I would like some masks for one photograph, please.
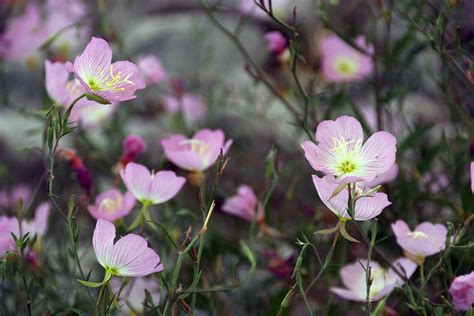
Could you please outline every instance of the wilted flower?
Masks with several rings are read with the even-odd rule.
[[[112,51],[108,43],[103,39],[93,37],[89,44],[85,48],[83,53],[75,58],[74,65],[69,62],[66,65],[68,71],[72,72],[85,88],[87,92],[94,94],[110,102],[118,102],[132,99],[136,97],[135,92],[137,90],[145,88],[145,84],[142,79],[138,67],[134,64],[127,61],[119,61],[112,64]]]
[[[446,227],[441,224],[434,224],[427,222],[425,222],[417,226],[414,231],[411,231],[407,225],[403,220],[398,220],[392,224],[392,229],[397,239],[397,242],[404,251],[406,256],[415,262],[420,265],[424,263],[425,257],[431,256],[444,250],[446,241],[447,231]]]
[[[346,188],[335,195],[334,194],[340,185],[333,176],[327,175],[321,178],[313,174],[313,181],[320,198],[323,203],[337,216],[344,221],[351,219],[348,209],[349,194]],[[391,204],[386,194],[378,192],[374,193],[365,193],[362,188],[356,187],[356,189],[359,193],[355,205],[355,210],[353,216],[356,221],[365,221],[374,218],[380,214],[384,208]]]
[[[47,39],[48,33],[46,28],[42,21],[39,8],[37,4],[32,2],[26,8],[23,14],[9,20],[4,33],[0,37],[0,55],[2,56],[7,60],[22,61],[26,61],[29,66],[33,67],[37,66],[36,59],[37,51],[41,44]]]
[[[272,32],[268,32],[265,34],[265,38],[267,45],[268,52],[278,55],[284,52],[288,45],[287,39],[285,38],[281,32],[277,31],[270,31]]]
[[[135,313],[144,311],[144,304],[146,296],[145,290],[149,292],[154,304],[159,305],[161,298],[159,288],[156,281],[152,278],[148,277],[141,278],[136,278],[124,286],[121,293],[120,300],[124,302],[124,306],[119,309],[124,312],[130,312],[132,309]],[[118,293],[123,281],[119,278],[112,278],[110,281],[110,286],[113,292]]]
[[[171,136],[161,141],[166,157],[176,165],[183,169],[190,171],[204,171],[215,163],[222,149],[224,155],[226,154],[232,143],[232,139],[225,141],[224,134],[221,130],[216,130],[202,129],[195,134],[192,139],[187,139],[185,136],[177,134]]]
[[[121,177],[127,188],[135,197],[139,201],[144,204],[151,205],[164,203],[174,197],[179,191],[185,183],[185,178],[176,176],[175,172],[169,171],[160,171],[156,173],[149,171],[145,166],[131,162],[124,168],[120,172]]]
[[[167,112],[172,114],[181,113],[184,119],[188,124],[192,124],[198,121],[204,117],[206,109],[200,97],[192,93],[185,93],[177,97],[172,95],[164,96],[163,99],[163,105]]]
[[[93,235],[93,246],[98,262],[106,271],[106,276],[103,282],[106,282],[111,276],[132,277],[143,277],[163,270],[163,264],[160,263],[160,257],[153,249],[149,248],[147,242],[143,237],[133,234],[129,234],[119,239],[114,244],[114,240],[116,236],[116,231],[113,224],[103,219],[98,219],[96,225]]]
[[[123,143],[123,147],[124,151],[120,162],[122,166],[126,166],[130,162],[135,161],[145,150],[146,152],[147,146],[145,140],[141,137],[137,135],[132,134],[127,136]]]
[[[367,263],[367,259],[361,259],[351,264],[344,266],[340,271],[341,280],[346,288],[331,287],[330,291],[345,299],[360,302],[366,302],[367,294],[366,271]],[[370,288],[369,299],[372,301],[377,301],[391,293],[395,288],[403,285],[404,281],[392,268],[386,269],[382,268],[377,262],[371,261],[369,265],[371,268],[372,283]],[[408,279],[412,276],[418,266],[407,258],[398,258],[393,264],[400,274],[404,275]]]
[[[71,149],[61,151],[61,156],[70,162],[72,168],[76,174],[76,178],[78,182],[86,191],[87,195],[91,195],[93,179],[92,176],[81,158],[77,155],[76,151]]]
[[[366,77],[373,71],[373,63],[370,56],[363,53],[350,46],[337,36],[329,36],[320,41],[319,49],[322,57],[322,74],[325,79],[330,82],[353,81],[364,79]],[[358,36],[355,41],[355,45],[363,49],[368,53],[373,54],[373,45],[367,43],[365,38],[362,36]]]
[[[167,79],[167,74],[162,65],[160,60],[157,56],[150,54],[142,56],[138,59],[137,65],[142,73],[142,76],[147,86],[158,84]]]
[[[102,193],[97,196],[94,205],[89,205],[88,208],[89,213],[96,219],[100,218],[112,222],[117,220],[128,215],[132,211],[134,207],[136,202],[134,197],[129,191],[123,194],[117,189],[113,188]]]
[[[245,185],[240,185],[237,190],[237,194],[227,199],[222,207],[223,211],[232,215],[242,218],[248,222],[252,222],[255,218],[258,223],[264,220],[264,210],[262,205],[257,199],[253,191],[249,186]]]
[[[389,170],[395,161],[396,147],[396,138],[391,134],[383,131],[375,133],[363,144],[363,133],[361,125],[354,117],[342,116],[333,121],[331,120],[323,121],[318,125],[315,137],[318,145],[310,141],[305,141],[301,145],[305,153],[306,158],[315,170],[334,175],[338,180],[347,183],[361,181],[372,181],[376,176],[380,175]]]
[[[458,276],[454,279],[449,290],[450,295],[452,296],[452,300],[454,308],[458,311],[469,311],[472,307],[474,303],[474,271],[470,272],[472,273],[466,275]]]

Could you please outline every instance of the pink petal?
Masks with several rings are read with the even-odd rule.
[[[53,101],[59,105],[66,105],[69,98],[69,94],[66,88],[66,84],[70,75],[63,64],[59,62],[52,63],[46,59],[45,64],[45,80],[46,90],[49,96]]]
[[[112,51],[108,43],[104,40],[100,38],[92,37],[92,39],[88,45],[87,45],[82,54],[76,57],[74,64],[74,70],[79,80],[84,83],[87,88],[89,86],[83,81],[85,77],[98,73],[99,68],[105,74],[107,74],[109,70],[111,65],[112,55]]]
[[[149,170],[145,166],[131,162],[126,165],[125,169],[121,170],[120,174],[128,190],[139,200],[143,200],[148,198],[149,188],[151,180],[151,175]]]
[[[343,298],[348,300],[360,302],[365,302],[366,300],[366,296],[362,297],[351,291],[346,289],[334,287],[331,287],[329,290],[335,294]]]
[[[131,62],[125,61],[119,61],[112,64],[114,77],[120,74],[122,79],[131,75],[128,80],[132,83],[124,82],[117,85],[115,90],[109,90],[96,92],[96,94],[101,96],[107,100],[111,102],[119,102],[128,100],[136,98],[135,94],[136,90],[145,88],[145,83],[141,77],[140,72],[137,66]],[[121,89],[123,90],[116,90]]]
[[[113,224],[107,221],[102,219],[98,219],[96,225],[93,235],[93,248],[99,263],[104,267],[111,260],[113,253],[113,244],[116,232]]]
[[[153,179],[150,183],[147,199],[154,201],[155,204],[163,203],[173,198],[181,189],[185,182],[185,178],[176,176],[175,172],[169,171],[160,171],[154,175]]]
[[[363,170],[364,168],[364,181],[371,181],[378,175],[382,174],[390,169],[390,167],[394,164],[396,155],[396,139],[392,134],[385,132],[377,132],[370,137],[363,145],[361,155],[364,160]]]

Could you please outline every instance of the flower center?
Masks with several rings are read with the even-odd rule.
[[[338,72],[342,75],[351,75],[357,72],[358,66],[357,62],[355,60],[345,57],[340,57],[335,60],[334,65],[335,68],[337,72]]]
[[[97,70],[102,78],[104,78],[104,85],[109,89],[115,91],[124,91],[126,88],[119,86],[123,84],[127,84],[134,85],[134,83],[130,80],[132,73],[127,74],[126,76],[122,78],[122,72],[120,71],[114,73],[114,65],[111,65],[108,74],[104,73],[101,67],[98,67]],[[91,89],[98,92],[101,88],[99,84],[94,81],[94,79],[89,79],[88,83]]]
[[[431,239],[431,237],[424,233],[420,231],[415,231],[405,234],[409,237],[411,237],[415,239],[422,240],[427,240]]]
[[[344,174],[353,172],[356,168],[356,166],[353,162],[346,160],[347,161],[342,161],[339,166],[339,170]]]
[[[332,168],[335,175],[340,177],[341,176],[355,172],[360,164],[359,165],[359,160],[361,144],[362,140],[345,140],[341,137],[342,138],[333,138],[333,145],[331,150],[334,152],[336,160]]]
[[[110,199],[112,198],[107,198],[101,201],[99,208],[100,211],[102,212],[109,213],[113,213],[115,212],[122,207],[123,202],[123,198],[118,196],[116,200]]]
[[[185,150],[190,150],[196,153],[202,158],[203,158],[209,153],[210,149],[210,145],[200,140],[191,139],[189,140],[184,140],[179,143],[180,146],[183,146]]]

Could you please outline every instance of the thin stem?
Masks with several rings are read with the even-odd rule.
[[[424,263],[423,263],[419,265],[420,276],[421,284],[424,285],[425,283],[424,268]]]
[[[370,264],[371,261],[372,251],[375,245],[376,238],[377,232],[377,223],[375,219],[372,224],[372,230],[371,241],[369,245],[367,260],[366,269],[366,286],[367,290],[366,295],[366,316],[370,316],[371,311],[371,307],[370,290],[372,282],[372,277],[371,272],[372,272]]]

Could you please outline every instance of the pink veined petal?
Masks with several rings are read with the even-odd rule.
[[[339,217],[347,219],[351,217],[347,211],[348,194],[347,190],[343,190],[338,194],[331,198],[334,191],[338,188],[339,184],[332,175],[327,175],[320,179],[317,175],[312,175],[313,181],[319,196],[321,200],[326,206],[331,211]]]
[[[85,79],[92,77],[96,78],[99,77],[103,78],[108,75],[110,69],[112,57],[112,51],[108,43],[104,40],[100,38],[92,37],[92,41],[87,45],[82,54],[76,57],[74,64],[74,70],[77,78],[85,85],[89,92],[92,92]],[[98,74],[102,71],[102,75]]]
[[[398,175],[399,171],[399,167],[397,163],[394,163],[390,168],[389,170],[375,177],[372,181],[368,182],[365,182],[364,185],[369,188],[373,188],[377,186],[382,184],[391,182],[395,180]]]
[[[151,175],[149,170],[145,166],[131,162],[130,161],[125,168],[121,170],[120,174],[128,190],[134,195],[136,199],[140,200],[149,199],[149,190],[151,179]]]
[[[142,277],[158,272],[162,271],[164,269],[163,264],[160,264],[160,258],[158,254],[151,248],[147,248],[141,252],[140,255],[126,265],[120,268],[120,276]]]
[[[136,200],[132,193],[127,191],[124,195],[124,199],[123,201],[124,205],[123,207],[125,211],[124,211],[123,215],[125,216],[129,214],[132,211],[136,204]]]
[[[376,217],[382,212],[384,208],[391,204],[391,203],[388,199],[387,195],[384,193],[376,193],[372,196],[362,197],[357,200],[355,209],[356,209],[354,216],[355,220],[362,221],[369,220]]]
[[[185,178],[176,176],[175,172],[169,171],[161,171],[156,173],[150,183],[148,194],[149,194],[148,198],[156,204],[163,203],[173,198],[179,191],[185,183]]]
[[[141,256],[143,252],[147,249],[147,244],[146,240],[142,237],[138,235],[133,234],[129,234],[122,237],[114,244],[112,254],[109,261],[107,263],[109,267],[116,269],[120,273],[122,269]]]
[[[102,219],[98,219],[96,225],[93,235],[93,247],[98,261],[104,268],[111,259],[113,254],[113,244],[116,232],[113,224],[107,221]]]
[[[181,168],[189,171],[200,170],[205,170],[202,158],[195,152],[183,145],[187,140],[183,135],[178,135],[176,134],[162,140],[161,143],[164,149],[166,157],[174,164]]]
[[[305,157],[310,164],[313,169],[327,173],[329,173],[329,171],[326,166],[326,165],[321,159],[319,156],[320,155],[320,151],[317,145],[310,141],[306,141],[301,144],[301,147],[304,149]]]
[[[349,289],[353,292],[359,292],[362,288],[364,292],[365,288],[366,290],[365,283],[365,272],[362,267],[361,263],[362,261],[365,267],[367,262],[361,259],[351,264],[345,265],[339,272],[341,280],[344,286]]]
[[[125,61],[118,61],[112,64],[113,70],[113,75],[116,76],[120,75],[120,80],[122,80],[129,76],[130,76],[127,82],[123,82],[118,84],[112,89],[108,89],[104,91],[100,91],[95,93],[103,97],[107,100],[113,102],[117,102],[124,101],[136,98],[135,94],[136,90],[145,88],[145,83],[141,77],[140,72],[137,66],[131,62]]]
[[[416,270],[418,266],[418,265],[409,259],[407,258],[401,257],[403,258],[398,258],[393,264],[394,267],[403,275],[409,280]],[[387,278],[388,282],[393,284],[396,286],[400,286],[404,284],[406,282],[391,268],[389,268]]]
[[[335,121],[329,120],[323,121],[318,125],[316,133],[316,140],[320,143],[319,145],[324,147],[333,148],[334,143],[333,139],[343,140],[350,143],[348,146],[348,150],[351,151],[355,148],[358,143],[363,141],[363,132],[362,127],[358,120],[352,117],[348,116],[339,116]]]
[[[341,297],[342,298],[353,301],[361,302],[365,302],[366,301],[366,297],[364,295],[363,297],[349,290],[341,288],[335,287],[331,287],[330,290],[333,293]]]
[[[428,222],[424,222],[417,226],[415,230],[420,231],[430,236],[429,242],[425,244],[424,251],[426,256],[432,255],[444,250],[445,246],[446,239],[447,233],[447,229],[444,225],[440,224],[433,224]]]
[[[370,137],[365,143],[362,148],[361,157],[363,160],[362,171],[360,172],[361,178],[365,181],[372,181],[376,176],[388,171],[395,161],[396,151],[396,138],[391,134],[387,132],[377,132]]]
[[[210,146],[208,152],[202,157],[204,162],[204,169],[206,169],[210,166],[214,164],[218,157],[221,149],[224,149],[224,138],[225,138],[224,134],[221,130],[217,130],[213,131],[208,129],[202,129],[196,133],[193,137],[194,139],[202,141]]]

